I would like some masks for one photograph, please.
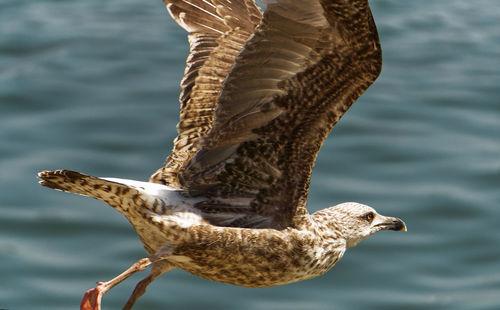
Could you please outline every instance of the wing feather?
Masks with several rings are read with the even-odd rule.
[[[381,52],[377,32],[367,0],[269,0],[261,22],[236,58],[234,66],[224,82],[215,112],[215,118],[211,127],[205,136],[197,141],[197,153],[180,169],[179,178],[181,186],[192,195],[202,195],[209,198],[210,220],[214,225],[248,227],[272,227],[277,229],[289,226],[300,226],[307,213],[306,204],[310,175],[317,155],[324,140],[335,124],[355,100],[374,82],[381,70]],[[206,206],[199,205],[201,209],[208,210]]]
[[[173,151],[166,161],[166,165],[150,177],[151,182],[160,183],[179,188],[178,175],[180,169],[199,149],[195,142],[207,134],[211,128],[218,97],[224,81],[234,63],[236,57],[260,20],[262,14],[260,10],[252,0],[235,1],[229,0],[164,0],[170,14],[179,25],[189,32],[188,39],[190,46],[190,53],[186,61],[186,68],[181,82],[180,107],[180,120],[177,126],[178,136],[174,141]]]

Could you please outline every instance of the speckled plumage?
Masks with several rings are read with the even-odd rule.
[[[248,287],[274,286],[316,277],[326,272],[337,263],[346,250],[380,230],[405,230],[402,220],[380,215],[368,206],[356,203],[344,203],[309,215],[306,205],[310,177],[314,162],[324,140],[335,124],[351,105],[377,77],[381,68],[381,51],[376,29],[367,0],[269,0],[264,14],[251,0],[165,0],[168,10],[176,22],[189,32],[190,53],[182,82],[180,120],[172,154],[167,158],[166,165],[152,175],[149,182],[94,177],[68,170],[44,171],[39,174],[42,186],[89,196],[106,202],[125,216],[137,232],[149,256],[137,262],[119,276],[88,291],[82,301],[81,309],[100,309],[100,299],[105,292],[134,273],[151,265],[151,273],[139,283],[124,308],[129,310],[152,281],[161,274],[177,268],[208,279]]]

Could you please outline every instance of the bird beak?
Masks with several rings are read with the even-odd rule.
[[[407,231],[406,225],[401,219],[392,217],[384,217],[381,222],[373,226],[380,227],[381,227],[381,230],[386,230],[403,231]]]

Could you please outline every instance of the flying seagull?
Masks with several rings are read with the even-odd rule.
[[[113,178],[99,178],[68,170],[46,171],[39,173],[41,186],[88,196],[104,201],[125,216],[137,232],[148,254],[114,279],[99,284],[84,295],[80,309],[100,309],[101,297],[110,289],[134,273],[151,266],[150,274],[138,284],[123,309],[130,309],[154,279],[172,269],[182,269],[204,278],[246,287],[269,287],[312,278],[323,274],[335,265],[347,250],[376,232],[383,230],[407,230],[404,222],[397,218],[380,215],[372,207],[352,202],[344,203],[309,214],[307,210],[307,194],[314,162],[324,140],[336,123],[351,105],[377,78],[381,69],[381,49],[375,24],[367,0],[267,0],[264,12],[251,0],[164,0],[169,13],[179,25],[189,32],[190,52],[181,85],[179,130],[172,151],[165,164],[145,182]]]

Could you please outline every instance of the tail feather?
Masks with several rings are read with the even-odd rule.
[[[54,171],[44,171],[39,173],[38,176],[41,180],[38,182],[43,186],[58,190],[64,191],[91,197],[103,201],[107,203],[124,214],[127,210],[127,204],[124,204],[123,197],[131,197],[132,200],[139,199],[141,194],[138,190],[127,185],[99,178],[87,175],[77,172],[69,170],[58,170]]]

